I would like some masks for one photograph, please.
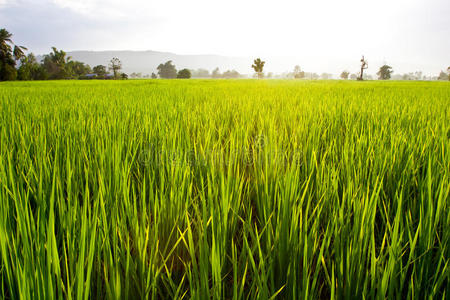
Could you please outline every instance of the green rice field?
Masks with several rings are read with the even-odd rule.
[[[0,299],[450,299],[450,82],[385,82],[265,80],[153,80],[97,81],[0,82]]]

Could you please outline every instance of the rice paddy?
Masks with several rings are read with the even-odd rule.
[[[423,299],[447,299],[450,293],[450,84],[446,82],[354,82],[332,81],[234,80],[132,80],[114,81],[13,82],[0,84],[0,299]]]

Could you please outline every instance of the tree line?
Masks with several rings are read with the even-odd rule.
[[[401,74],[392,75],[394,71],[392,67],[386,64],[381,66],[376,74],[379,80],[390,80],[388,79],[403,80],[450,80],[450,67],[448,67],[446,71],[441,71],[439,75],[434,77],[429,77],[423,76],[421,71],[400,75]],[[311,73],[303,71],[299,65],[295,65],[293,72],[289,72],[276,76],[276,78],[305,79],[332,79],[332,74],[326,73],[322,73],[320,76],[316,73]],[[348,70],[342,71],[338,78],[345,80],[351,79],[352,80],[373,80],[372,76],[364,72],[364,70],[368,69],[368,62],[363,56],[361,60],[360,72],[351,74]],[[258,58],[254,60],[252,67],[255,71],[254,78],[272,78],[274,77],[272,73],[264,74],[263,70],[265,62]]]
[[[42,60],[38,62],[36,56],[32,53],[25,55],[26,47],[16,45],[12,40],[12,34],[5,29],[0,29],[0,81],[17,80],[39,80],[72,79],[128,79],[128,75],[122,72],[122,63],[119,58],[112,58],[107,66],[97,65],[92,68],[87,64],[74,60],[62,50],[52,47],[52,52],[44,56]],[[177,78],[181,79],[196,78],[241,78],[246,77],[235,70],[228,70],[221,73],[218,67],[210,73],[207,69],[190,70],[185,68],[178,71],[172,61],[170,60],[157,66],[157,74],[145,75],[138,73],[131,73],[130,78],[161,78],[170,79]],[[293,71],[276,76],[271,73],[264,74],[265,61],[257,57],[251,66],[255,72],[253,77],[258,79],[267,78],[324,79],[331,79],[333,74],[325,73],[319,74],[303,71],[300,66],[296,65]],[[425,79],[420,72],[392,76],[393,68],[385,63],[377,72],[378,80],[387,80],[392,78],[398,80],[420,80]],[[345,80],[371,80],[373,76],[363,73],[368,67],[368,61],[362,56],[360,72],[351,74],[348,70],[343,70],[339,77]],[[450,80],[450,66],[445,72],[441,70],[440,75],[429,79],[444,80]]]

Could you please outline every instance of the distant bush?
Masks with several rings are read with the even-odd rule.
[[[189,69],[183,69],[179,71],[177,75],[177,78],[182,79],[187,79],[191,78],[191,73]]]

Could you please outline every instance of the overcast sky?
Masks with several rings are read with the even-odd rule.
[[[209,0],[125,0],[0,0],[0,25],[14,34],[14,42],[26,46],[36,54],[49,53],[51,45],[66,50],[149,50],[173,52],[179,54],[217,54],[231,56],[260,57],[267,60],[267,71],[281,72],[285,65],[276,63],[282,61],[292,61],[292,65],[299,64],[307,71],[324,72],[336,72],[343,69],[356,70],[362,53],[369,61],[370,73],[376,73],[379,64],[385,62],[393,66],[395,73],[411,72],[418,70],[434,75],[450,66],[450,0],[296,0],[225,0],[221,1]]]

